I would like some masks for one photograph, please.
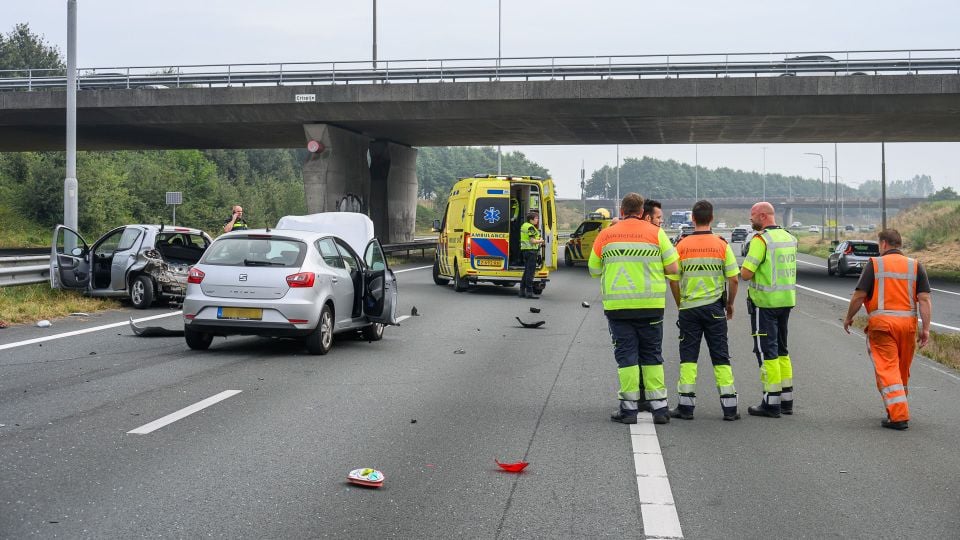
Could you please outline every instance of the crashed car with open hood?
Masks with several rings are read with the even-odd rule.
[[[89,296],[128,297],[135,308],[144,309],[159,299],[180,300],[185,294],[189,268],[198,262],[212,241],[211,237],[199,229],[172,226],[135,224],[118,227],[101,236],[92,244],[88,244],[80,234],[65,225],[59,225],[54,229],[50,262],[50,282],[52,288],[82,290]]]

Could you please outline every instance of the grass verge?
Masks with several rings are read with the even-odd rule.
[[[819,237],[814,235],[815,236],[803,236],[798,238],[798,252],[827,259],[832,249],[830,240],[823,240],[821,241]]]
[[[917,351],[927,357],[949,367],[956,369],[960,369],[960,334],[949,334],[941,333],[931,330],[930,335],[930,339],[926,347]],[[858,315],[854,320],[854,326],[864,331],[867,324],[867,317],[863,315]]]
[[[40,320],[61,318],[75,312],[91,313],[121,307],[116,299],[86,297],[77,292],[53,289],[46,282],[36,284],[5,287],[0,288],[0,320],[10,324],[33,323]]]

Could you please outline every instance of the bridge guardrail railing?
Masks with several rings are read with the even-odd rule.
[[[155,90],[195,86],[238,86],[416,82],[577,79],[713,77],[833,75],[869,75],[903,73],[960,73],[960,49],[919,49],[913,50],[818,51],[733,53],[490,58],[414,59],[382,60],[375,64],[371,61],[343,61],[197,65],[108,67],[78,68],[78,88],[143,89]],[[33,90],[65,87],[66,79],[62,69],[0,70],[0,90]]]

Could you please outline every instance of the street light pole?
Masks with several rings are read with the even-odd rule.
[[[825,191],[825,184],[822,180],[823,199],[824,223],[824,228],[827,219],[828,213]],[[827,171],[826,172],[826,182],[831,178],[831,169],[822,165],[821,178],[823,178],[823,170]]]
[[[617,161],[616,172],[616,202],[617,216],[621,215],[620,214],[620,200],[621,202],[620,193],[620,162],[619,143],[616,147],[616,157]]]
[[[377,66],[377,0],[372,0],[372,18],[373,22],[372,35],[372,59],[373,69],[376,70]]]
[[[67,39],[67,78],[66,109],[66,171],[64,183],[64,224],[74,230],[78,229],[78,183],[76,169],[76,88],[77,30],[76,26],[77,4],[76,0],[68,0],[67,5],[68,22]]]
[[[809,152],[805,152],[804,155],[812,155],[820,157],[821,163],[821,186],[822,190],[821,201],[823,205],[821,232],[821,242],[824,238],[826,223],[826,217],[827,209],[826,211],[825,190],[825,185],[823,179],[824,159],[822,154]]]
[[[498,44],[497,67],[497,78],[499,81],[499,69],[501,61],[501,56],[502,52],[501,45],[502,10],[502,0],[498,0]],[[501,145],[497,145],[497,174],[502,176],[502,154]]]
[[[762,193],[762,199],[766,202],[765,184],[766,186],[766,161],[765,156],[767,147],[763,146],[763,170]]]
[[[839,180],[837,144],[835,142],[834,149],[835,165],[833,170],[835,182],[835,205],[834,209],[835,227],[835,241],[839,242],[839,205],[838,201],[839,195]]]
[[[881,215],[882,221],[881,226],[881,230],[886,230],[887,226],[887,216],[886,193],[886,177],[885,154],[885,142],[881,142],[881,160],[882,172],[881,179],[882,177],[881,186]]]
[[[699,188],[698,171],[699,167],[698,162],[698,146],[699,145],[695,144],[695,199],[699,201]]]

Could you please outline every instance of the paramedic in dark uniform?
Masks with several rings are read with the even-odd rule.
[[[526,215],[526,222],[521,226],[520,233],[520,248],[524,265],[524,271],[521,279],[519,296],[522,298],[531,298],[535,299],[539,298],[535,293],[533,287],[533,279],[536,268],[540,245],[544,242],[540,235],[539,227],[540,219],[539,213],[535,211],[529,211]]]

